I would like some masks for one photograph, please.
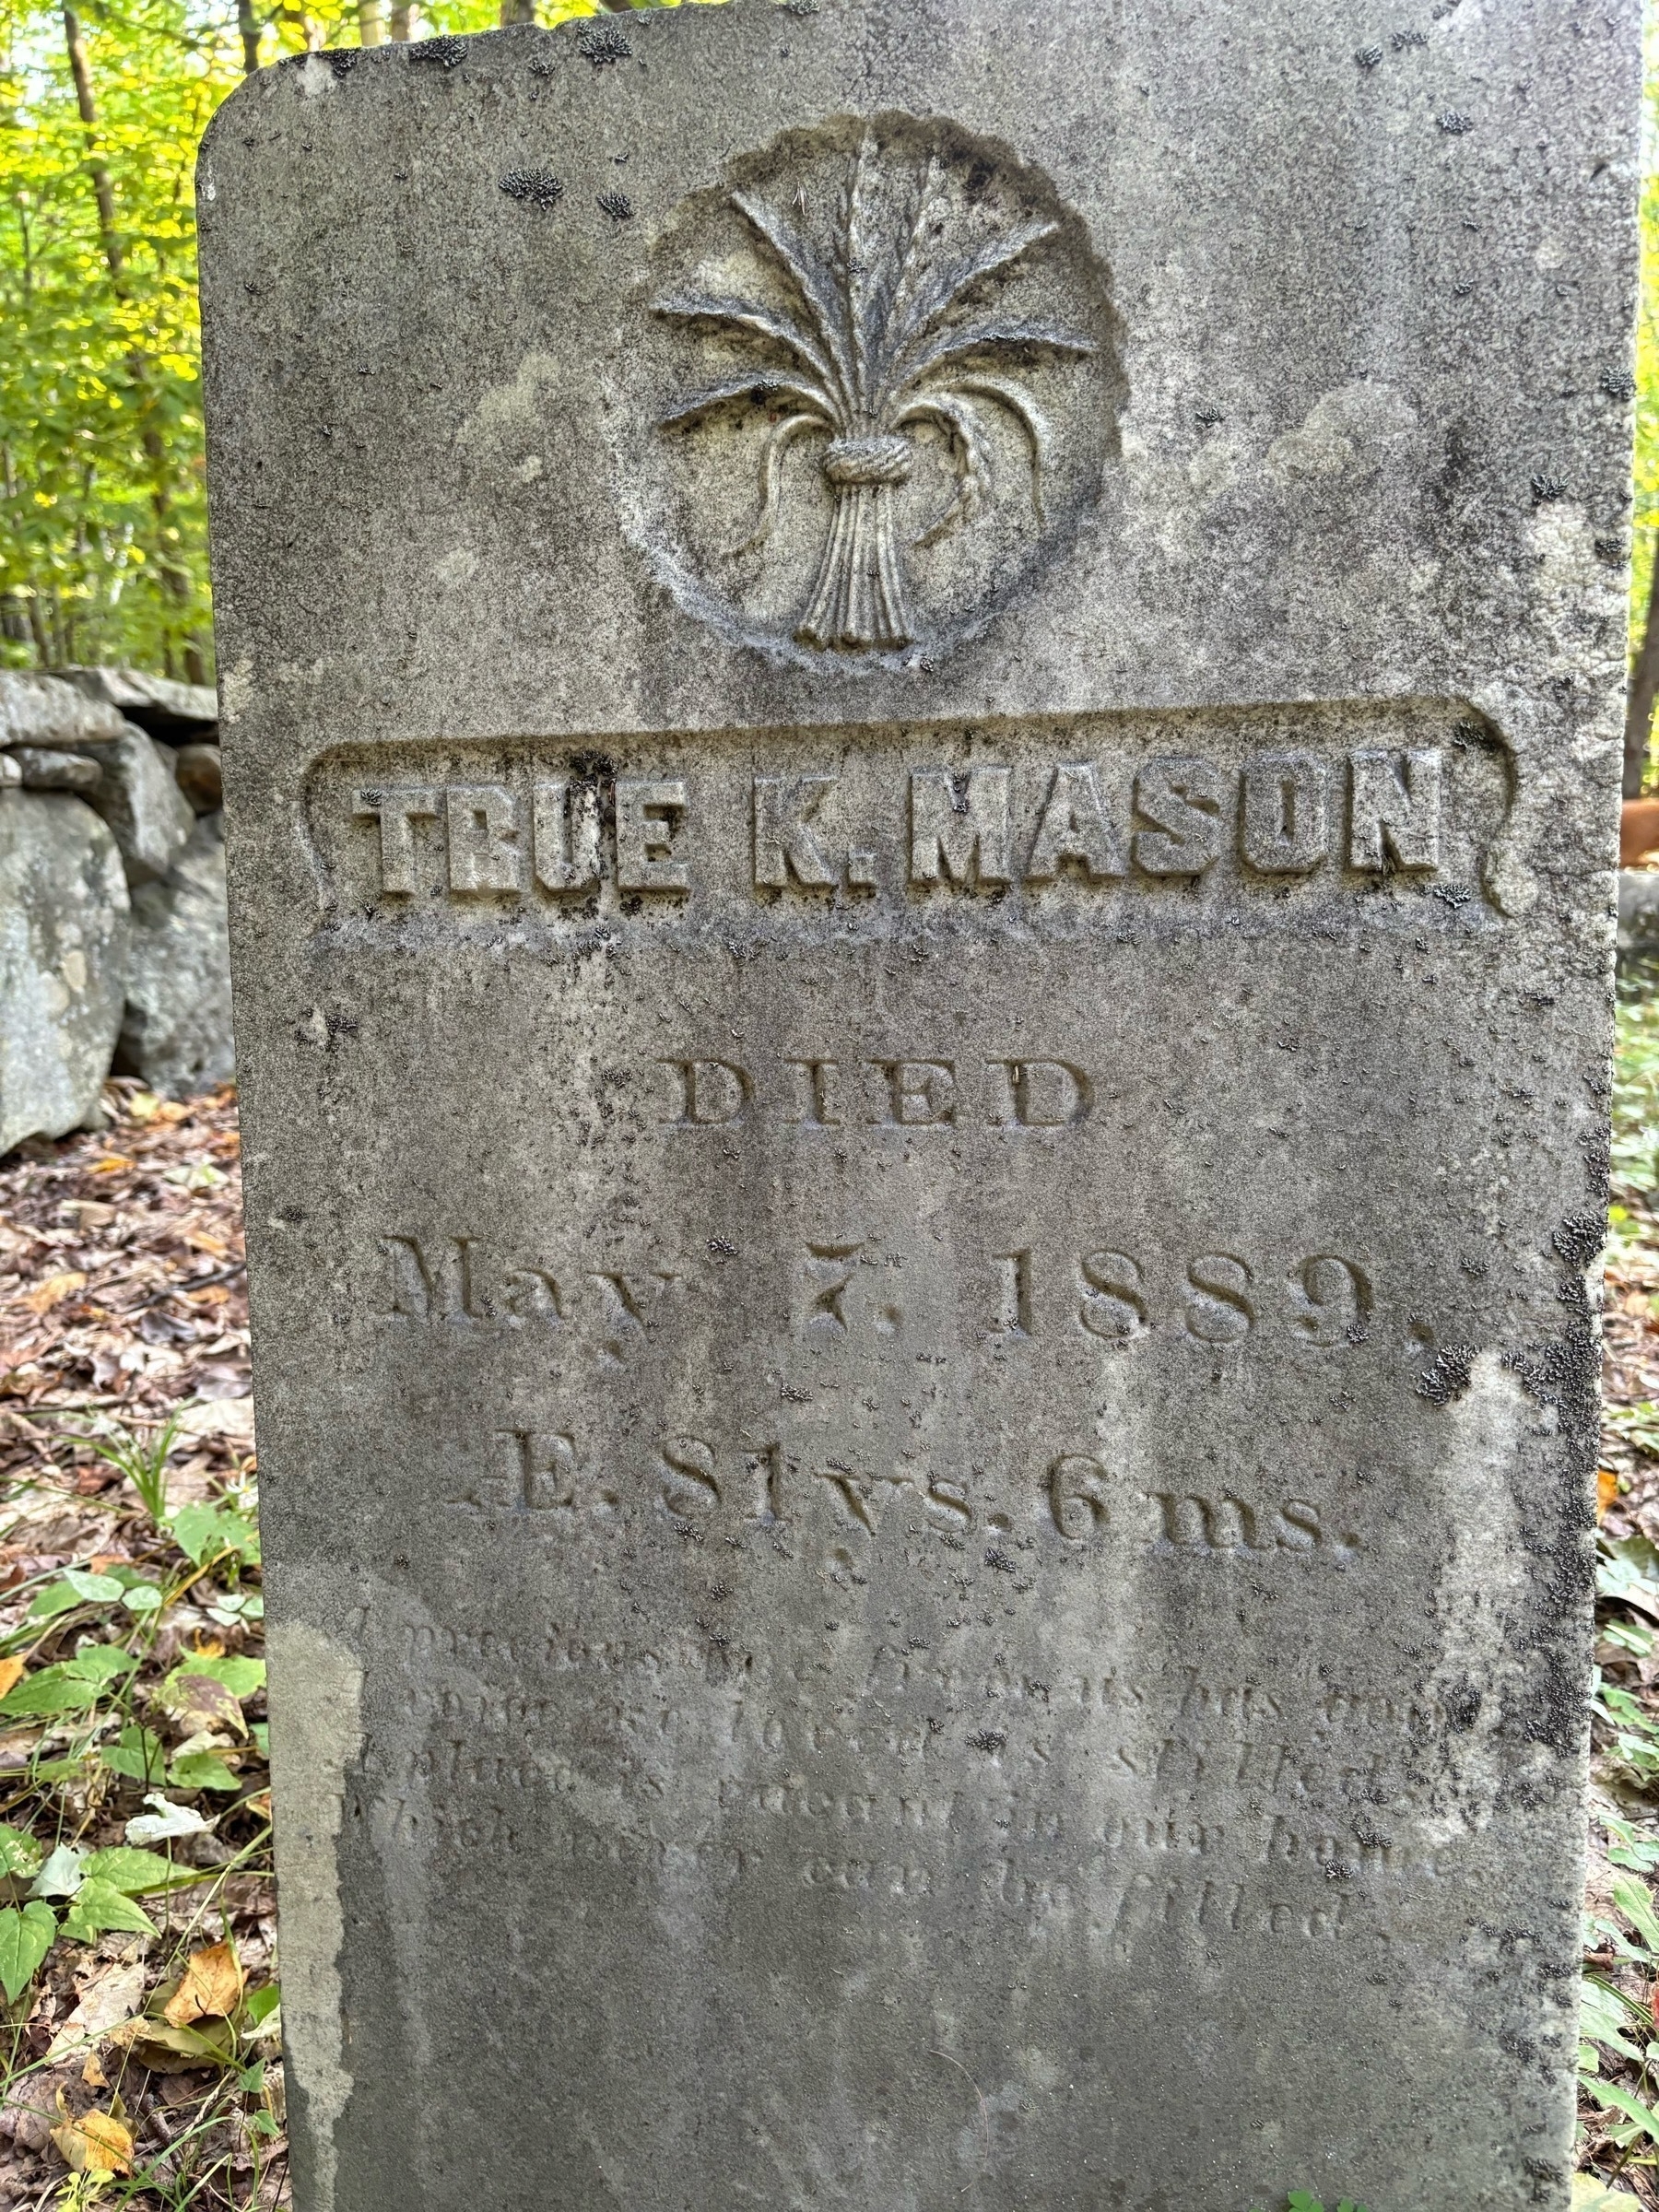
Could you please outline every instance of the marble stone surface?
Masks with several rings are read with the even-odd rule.
[[[555,2203],[642,2212],[845,2206],[865,2212],[1249,2212],[1300,2188],[1394,2212],[1567,2205],[1590,1622],[1591,1512],[1628,529],[1638,15],[1632,0],[1430,8],[1315,0],[1029,9],[999,0],[739,2],[298,60],[250,81],[217,115],[199,168],[224,766],[269,1598],[288,2093],[300,2212]]]

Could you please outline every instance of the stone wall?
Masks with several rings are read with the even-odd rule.
[[[50,676],[0,671],[0,1155],[29,1135],[56,1136],[96,1119],[101,1085],[111,1072],[137,1076],[163,1096],[182,1097],[228,1080],[233,1072],[217,703],[213,690],[114,668],[74,668]]]

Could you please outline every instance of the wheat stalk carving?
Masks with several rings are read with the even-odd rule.
[[[1018,424],[1029,452],[1033,505],[1041,522],[1051,429],[1031,392],[998,360],[1039,349],[1081,358],[1096,350],[1089,341],[1051,322],[998,320],[975,300],[1059,227],[1053,219],[1022,218],[950,256],[939,248],[953,194],[938,156],[903,171],[886,169],[873,135],[866,132],[844,175],[826,250],[818,253],[785,216],[749,190],[730,196],[782,281],[788,304],[697,293],[655,300],[658,314],[724,329],[771,356],[753,371],[733,375],[690,396],[662,418],[663,428],[689,426],[720,409],[759,400],[781,409],[759,454],[759,516],[739,553],[765,543],[778,517],[784,454],[801,438],[824,437],[821,469],[833,492],[832,522],[796,639],[812,647],[847,651],[899,649],[914,640],[916,629],[895,522],[895,492],[912,474],[914,427],[930,421],[947,439],[955,481],[946,507],[912,542],[926,546],[972,517],[989,497],[992,461],[983,409],[1000,408]]]

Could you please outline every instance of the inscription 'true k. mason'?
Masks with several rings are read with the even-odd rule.
[[[1312,755],[1262,754],[1246,762],[1235,789],[1216,763],[1195,757],[1158,759],[1135,776],[1133,830],[1120,830],[1091,761],[1055,763],[1030,841],[1017,835],[1007,766],[912,769],[900,810],[902,865],[912,884],[1000,885],[1051,882],[1069,865],[1084,882],[1119,882],[1133,871],[1150,877],[1201,877],[1218,861],[1234,815],[1240,858],[1257,874],[1300,877],[1335,860],[1357,871],[1432,871],[1440,867],[1441,791],[1438,751],[1357,750],[1333,773]],[[692,777],[616,777],[607,781],[533,777],[526,797],[503,782],[364,787],[354,794],[353,816],[379,823],[380,892],[407,898],[419,890],[419,846],[440,847],[450,896],[593,892],[609,874],[623,892],[682,895],[692,890],[699,830]],[[840,778],[825,772],[751,779],[751,880],[757,890],[876,888],[877,852],[837,847],[824,813]]]
[[[1147,730],[1148,750],[1103,744],[1094,724],[957,733],[934,746],[900,732],[815,731],[743,742],[698,736],[629,743],[629,760],[539,745],[383,746],[335,752],[312,772],[308,809],[330,906],[394,920],[425,908],[459,916],[520,908],[573,919],[605,911],[672,916],[698,904],[863,903],[976,896],[1073,904],[1126,893],[1178,895],[1223,882],[1260,895],[1463,883],[1475,900],[1510,797],[1502,747],[1485,726],[1445,709],[1281,713],[1258,743],[1238,716],[1211,729],[1174,716]]]

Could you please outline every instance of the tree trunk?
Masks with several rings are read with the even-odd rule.
[[[382,0],[358,0],[358,16],[360,45],[364,48],[377,46],[383,41],[385,36]]]
[[[406,42],[411,39],[413,8],[410,0],[394,0],[389,14],[389,36],[394,42]]]
[[[118,297],[123,289],[124,254],[116,226],[112,187],[108,169],[98,149],[97,116],[88,60],[77,13],[67,4],[62,8],[65,38],[79,113],[88,148],[86,167],[93,186],[99,218],[100,243]]]
[[[86,168],[93,187],[98,214],[100,245],[116,299],[124,304],[127,299],[124,251],[117,225],[112,183],[100,148],[97,109],[88,58],[77,12],[65,1],[62,12],[67,50],[87,150]],[[136,347],[125,358],[136,405],[140,442],[152,471],[150,503],[156,524],[155,560],[164,592],[182,612],[188,608],[191,594],[189,579],[167,544],[171,504],[166,443],[156,419],[156,398],[149,360]],[[186,649],[201,659],[199,646],[192,640]],[[165,653],[171,663],[171,641],[168,640]]]
[[[1646,771],[1652,722],[1656,700],[1659,696],[1659,547],[1656,552],[1642,635],[1630,677],[1623,752],[1623,793],[1627,799],[1640,795]]]
[[[260,66],[259,54],[261,29],[253,12],[252,0],[238,0],[238,28],[242,48],[244,76],[255,74]]]
[[[535,21],[535,0],[500,0],[500,21],[502,26],[520,23],[532,23]]]

